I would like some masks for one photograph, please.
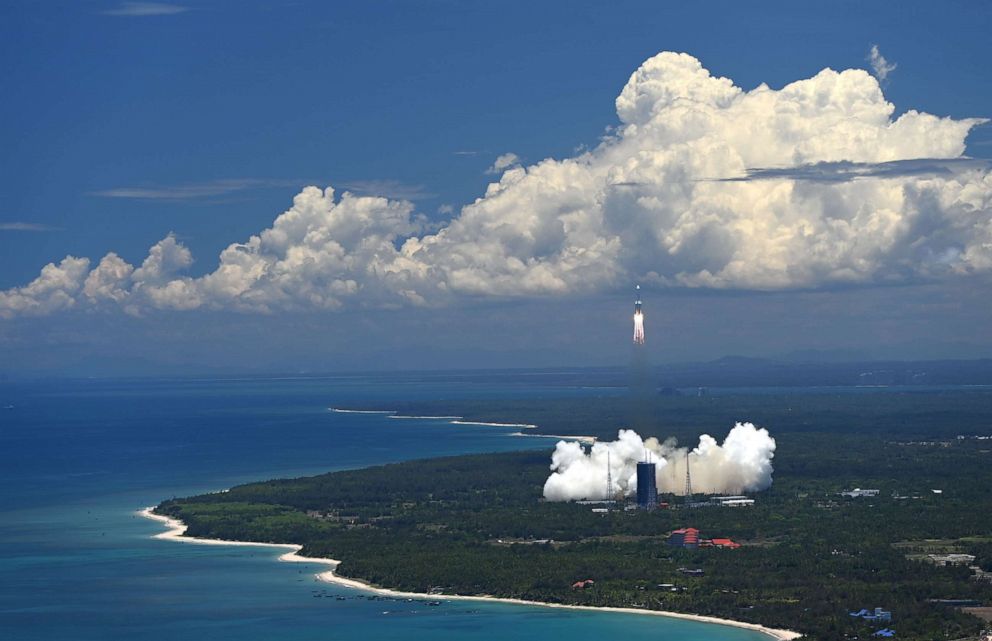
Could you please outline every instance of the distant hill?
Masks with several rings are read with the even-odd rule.
[[[727,387],[772,386],[792,387],[797,386],[818,386],[987,385],[992,384],[992,359],[919,361],[864,361],[823,363],[813,362],[796,362],[733,356],[728,356],[711,362],[667,365],[655,369],[657,384],[663,387],[693,387],[698,386]]]

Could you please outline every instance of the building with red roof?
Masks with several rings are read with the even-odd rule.
[[[740,544],[735,542],[728,538],[715,538],[710,540],[713,547],[725,548],[734,549],[741,547]]]
[[[689,527],[672,531],[668,538],[668,544],[673,546],[694,549],[699,547],[700,539],[698,529]]]
[[[674,530],[669,534],[667,541],[669,545],[676,547],[681,547],[691,549],[696,549],[700,547],[713,547],[731,549],[736,549],[742,546],[728,538],[721,538],[705,539],[701,538],[699,529],[689,527],[680,529]]]

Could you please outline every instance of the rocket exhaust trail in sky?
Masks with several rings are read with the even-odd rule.
[[[642,302],[640,296],[640,286],[636,285],[637,295],[637,299],[635,300],[633,322],[633,343],[637,345],[643,345],[645,341],[642,306]]]
[[[656,428],[653,412],[653,405],[652,401],[655,391],[648,363],[648,356],[645,344],[644,318],[639,284],[636,288],[636,297],[634,305],[633,326],[633,341],[630,357],[630,390],[631,398],[627,408],[628,414],[628,425],[636,429],[647,431]]]

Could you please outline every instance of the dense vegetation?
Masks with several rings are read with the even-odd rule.
[[[338,572],[379,585],[422,592],[438,587],[447,593],[495,595],[573,604],[627,606],[708,614],[798,630],[816,639],[865,638],[882,626],[895,628],[899,639],[954,639],[976,634],[981,627],[978,619],[930,599],[992,599],[992,583],[975,580],[967,566],[940,567],[926,560],[928,552],[967,552],[985,567],[992,555],[992,441],[956,436],[992,434],[992,393],[945,392],[908,394],[650,397],[635,403],[615,398],[422,404],[400,408],[411,413],[457,413],[481,420],[534,422],[547,432],[611,436],[618,426],[636,424],[643,434],[694,439],[702,430],[717,434],[738,419],[769,426],[778,441],[774,485],[750,508],[707,508],[592,513],[589,506],[540,501],[549,463],[546,451],[445,458],[239,486],[223,493],[166,501],[156,509],[186,521],[191,536],[301,543],[305,554],[344,559]],[[695,526],[706,536],[728,536],[745,544],[738,550],[672,548],[663,541],[670,529]],[[848,616],[849,611],[878,606],[894,612],[891,624],[870,623]],[[837,493],[855,486],[881,489],[879,497],[851,499]],[[573,582],[593,578],[593,588],[573,591]],[[680,567],[704,569],[702,577],[683,576]]]

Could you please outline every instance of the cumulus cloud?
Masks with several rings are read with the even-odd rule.
[[[502,156],[502,172],[484,194],[438,227],[417,214],[409,193],[406,198],[306,187],[270,228],[224,249],[215,270],[196,278],[182,275],[193,259],[175,237],[166,237],[132,273],[114,260],[100,262],[90,290],[62,286],[59,304],[34,283],[2,293],[0,307],[6,315],[52,312],[82,301],[88,305],[118,304],[135,314],[150,309],[231,309],[266,313],[282,309],[388,308],[410,305],[442,305],[475,297],[589,294],[634,281],[657,287],[775,290],[855,284],[866,285],[941,279],[992,272],[992,176],[988,164],[963,157],[967,134],[984,119],[953,119],[910,110],[896,117],[876,78],[864,70],[824,71],[776,90],[763,84],[747,92],[726,78],[715,77],[690,55],[666,52],[649,59],[634,72],[615,101],[619,123],[597,147],[566,159],[547,159],[526,167]]]
[[[506,153],[498,156],[493,163],[487,170],[486,173],[493,175],[499,174],[512,167],[520,165],[520,159],[515,153]]]
[[[869,61],[875,76],[880,80],[884,81],[888,78],[889,74],[897,68],[897,64],[893,63],[889,63],[881,53],[877,44],[873,44],[867,58]]]
[[[68,256],[58,264],[48,263],[41,271],[40,275],[26,286],[0,292],[0,318],[11,318],[17,315],[25,315],[32,316],[43,315],[73,307],[76,303],[76,296],[82,287],[88,271],[89,259]]]
[[[175,235],[170,233],[166,238],[156,244],[150,249],[149,254],[138,269],[134,271],[134,280],[139,283],[159,283],[191,265],[193,260],[191,252],[177,241]]]
[[[106,301],[122,302],[128,297],[131,278],[134,271],[133,267],[122,259],[116,253],[110,252],[99,263],[87,276],[83,286],[83,292],[87,298],[93,301]]]

